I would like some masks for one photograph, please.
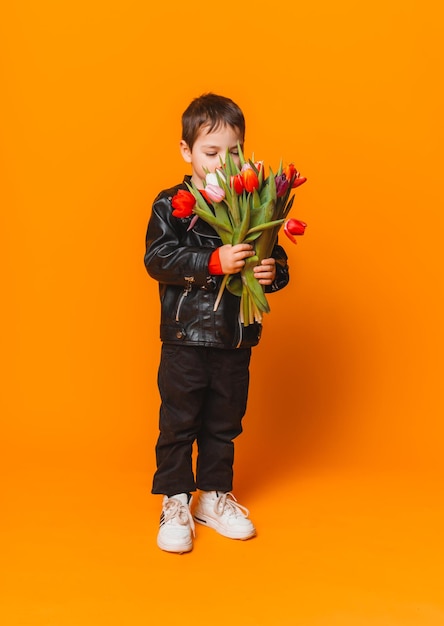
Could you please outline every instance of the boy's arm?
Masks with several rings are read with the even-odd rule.
[[[188,233],[185,226],[181,220],[173,216],[169,195],[162,194],[154,203],[151,217],[148,226],[146,241],[145,266],[150,276],[162,283],[183,286],[191,283],[208,288],[214,283],[213,275],[231,274],[239,272],[245,264],[245,259],[255,254],[251,244],[245,243],[233,245],[228,244],[224,246],[214,231],[215,242],[218,247],[192,245],[193,233]]]
[[[186,246],[181,242],[179,226],[181,226],[180,220],[172,215],[172,209],[169,197],[161,194],[154,202],[146,236],[146,250],[144,260],[146,269],[151,277],[160,282],[177,285],[186,285],[192,282],[199,286],[206,285],[209,274],[208,266],[214,248]]]

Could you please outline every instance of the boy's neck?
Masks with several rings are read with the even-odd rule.
[[[191,180],[195,185],[198,189],[202,189],[204,187],[203,182],[199,177],[193,174],[191,177]]]

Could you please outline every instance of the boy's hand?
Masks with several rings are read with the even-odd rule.
[[[233,245],[229,244],[224,245],[219,248],[219,259],[223,273],[226,274],[233,274],[241,271],[245,263],[245,259],[254,255],[255,253],[251,245],[247,243]]]
[[[261,285],[271,285],[275,278],[276,274],[275,259],[273,258],[263,259],[260,265],[255,266],[253,269],[255,277]]]

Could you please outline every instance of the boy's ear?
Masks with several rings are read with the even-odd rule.
[[[187,163],[191,163],[192,159],[191,151],[187,143],[183,140],[181,140],[180,143],[180,148],[181,154],[183,158]]]

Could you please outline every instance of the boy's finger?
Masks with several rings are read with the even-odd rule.
[[[253,247],[250,244],[246,243],[239,243],[241,244],[236,244],[232,247],[234,248],[238,251],[253,251]]]

